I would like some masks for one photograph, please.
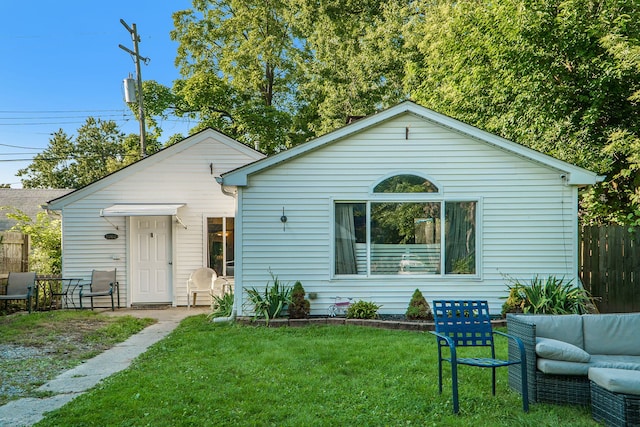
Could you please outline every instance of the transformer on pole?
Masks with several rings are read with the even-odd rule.
[[[142,158],[146,157],[146,134],[145,125],[144,102],[140,64],[140,60],[144,61],[145,65],[150,59],[143,57],[139,54],[138,45],[140,41],[135,22],[131,27],[122,19],[120,19],[121,24],[130,32],[134,46],[133,51],[120,44],[119,47],[133,56],[136,67],[136,81],[135,90],[132,91],[133,86],[132,82],[133,78],[131,76],[124,80],[125,88],[125,101],[128,103],[133,102],[137,102],[138,106],[138,113],[140,125],[140,153]]]

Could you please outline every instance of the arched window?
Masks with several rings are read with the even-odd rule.
[[[376,185],[373,191],[375,193],[436,193],[440,190],[433,183],[423,177],[410,174],[400,174],[387,178]]]

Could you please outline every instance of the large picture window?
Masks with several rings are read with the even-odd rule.
[[[476,274],[476,201],[450,201],[436,200],[420,201],[414,195],[421,193],[438,193],[437,187],[423,178],[412,175],[398,175],[383,181],[375,187],[370,201],[335,202],[335,275],[405,275]],[[391,200],[377,200],[376,193],[402,195]],[[438,195],[429,194],[429,200]]]
[[[208,240],[208,267],[214,269],[219,276],[234,276],[234,218],[228,218],[220,217],[218,218],[207,218]]]

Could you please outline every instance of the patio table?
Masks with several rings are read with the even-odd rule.
[[[73,293],[80,283],[81,279],[73,278],[64,278],[60,276],[38,276],[36,283],[35,295],[36,309],[42,311],[61,308],[70,308],[71,303],[75,306],[73,302]]]

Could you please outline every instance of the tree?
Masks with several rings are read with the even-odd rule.
[[[22,211],[14,209],[6,214],[7,217],[16,221],[16,223],[12,228],[12,230],[18,231],[30,237],[31,247],[31,252],[29,258],[30,269],[44,275],[57,275],[61,273],[61,223],[60,219],[54,216],[50,216],[47,212],[39,212],[34,220],[32,219]]]
[[[402,1],[358,0],[333,0],[320,3],[309,0],[279,0],[267,2],[232,0],[194,0],[192,9],[176,12],[174,16],[175,29],[171,37],[180,43],[176,62],[183,77],[174,83],[170,96],[161,97],[169,103],[158,103],[159,111],[164,108],[180,115],[197,119],[201,122],[195,130],[208,126],[218,129],[243,142],[269,153],[277,152],[344,125],[347,117],[366,115],[406,98],[402,87],[403,59],[400,7],[406,3]]]
[[[292,108],[290,102],[293,96],[292,74],[296,47],[290,24],[287,0],[276,0],[268,2],[252,2],[241,0],[194,0],[192,9],[176,12],[174,16],[175,29],[171,34],[172,39],[180,43],[176,62],[184,79],[176,81],[173,89],[176,114],[185,114],[201,119],[200,127],[211,126],[227,133],[245,143],[268,152],[275,152],[290,145]]]
[[[21,179],[24,188],[79,188],[89,184],[139,159],[139,138],[135,135],[125,136],[113,121],[104,121],[89,117],[83,126],[79,128],[75,139],[69,136],[61,129],[55,133],[49,142],[49,146],[43,152],[36,155],[32,163],[26,168],[18,170],[17,176],[25,177]],[[158,150],[161,146],[152,138],[147,146],[147,152],[151,153]]]
[[[333,130],[344,125],[347,118],[369,115],[407,98],[403,88],[403,77],[407,51],[403,48],[404,38],[401,29],[406,20],[404,7],[407,1],[351,0],[332,0],[320,2],[305,0],[292,0],[292,8],[297,10],[294,25],[304,48],[304,55],[299,57],[297,65],[299,86],[297,101],[300,127],[307,129],[317,135]]]
[[[592,0],[545,1],[539,0],[509,0],[502,2],[452,2],[444,0],[421,5],[405,29],[406,46],[416,52],[409,63],[406,83],[413,99],[428,107],[545,153],[609,176],[607,183],[589,191],[582,201],[586,212],[582,220],[624,223],[629,213],[639,206],[629,196],[637,192],[637,182],[630,178],[632,155],[629,143],[638,137],[640,113],[635,104],[640,83],[637,62],[621,54],[621,50],[638,45],[640,11],[633,3],[622,0],[599,2]]]

